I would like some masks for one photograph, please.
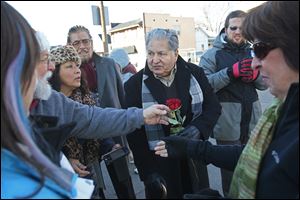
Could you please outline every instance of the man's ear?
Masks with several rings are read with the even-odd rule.
[[[175,55],[177,59],[179,54],[178,48],[175,52]]]

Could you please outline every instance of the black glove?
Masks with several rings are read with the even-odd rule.
[[[183,130],[177,134],[177,136],[186,137],[184,138],[193,139],[200,139],[200,132],[197,127],[193,126],[194,125],[190,125],[186,127],[185,126],[184,130]]]
[[[242,80],[244,82],[252,82],[256,80],[259,74],[259,70],[257,69],[252,69],[251,65],[253,58],[247,58],[243,60],[235,63],[231,68],[230,66],[227,70],[227,73],[231,80],[238,79]]]
[[[187,144],[189,140],[188,138],[183,137],[174,135],[174,136],[165,137],[161,138],[166,143],[166,147],[168,155],[168,157],[173,158],[185,158],[187,154]]]
[[[162,177],[157,173],[153,173],[148,176],[145,182],[145,190],[146,196],[147,198],[156,199],[163,199],[167,197],[167,189],[166,191],[167,186],[165,181],[163,177]]]

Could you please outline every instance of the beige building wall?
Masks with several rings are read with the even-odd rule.
[[[179,46],[180,50],[187,49],[195,49],[196,47],[195,30],[195,25],[194,18],[188,17],[173,17],[168,14],[145,13],[144,13],[144,24],[146,32],[147,32],[155,28],[167,28],[176,30],[179,36]]]
[[[145,45],[145,39],[144,30],[142,26],[136,26],[128,29],[124,29],[117,32],[115,32],[111,33],[111,43],[112,41],[111,49],[116,48],[123,48],[131,46],[135,47],[137,51],[137,53],[129,54],[129,56],[131,63],[135,65],[137,68],[137,70],[143,69],[146,58]]]
[[[136,24],[137,25],[131,24],[127,27],[124,27],[110,31],[111,35],[111,49],[116,48],[122,48],[130,46],[135,46],[137,50],[137,53],[129,54],[130,61],[136,66],[138,70],[144,68],[146,59],[146,54],[145,41],[146,33],[151,30],[155,28],[164,28],[175,29],[179,36],[179,52],[182,57],[186,60],[190,57],[188,52],[195,52],[196,47],[195,28],[194,18],[180,17],[173,17],[168,14],[164,14],[144,13],[143,16],[142,25]]]

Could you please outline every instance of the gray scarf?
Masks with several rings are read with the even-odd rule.
[[[194,76],[191,73],[189,92],[192,98],[192,105],[193,119],[194,119],[199,116],[202,112],[203,93],[200,86]],[[149,149],[153,150],[160,138],[165,136],[165,134],[161,125],[145,125],[145,129],[148,141]],[[146,85],[144,81],[148,78],[148,75],[144,74],[143,73],[142,86],[142,105],[144,110],[152,105],[159,103],[153,98],[153,97]]]

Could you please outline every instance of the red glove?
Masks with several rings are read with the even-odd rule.
[[[232,79],[239,79],[243,81],[244,82],[251,82],[257,79],[257,78],[259,74],[259,70],[255,69],[254,71],[251,66],[252,60],[252,58],[247,58],[243,60],[235,63],[236,64],[233,64],[232,68],[228,68],[227,72],[229,77]]]

